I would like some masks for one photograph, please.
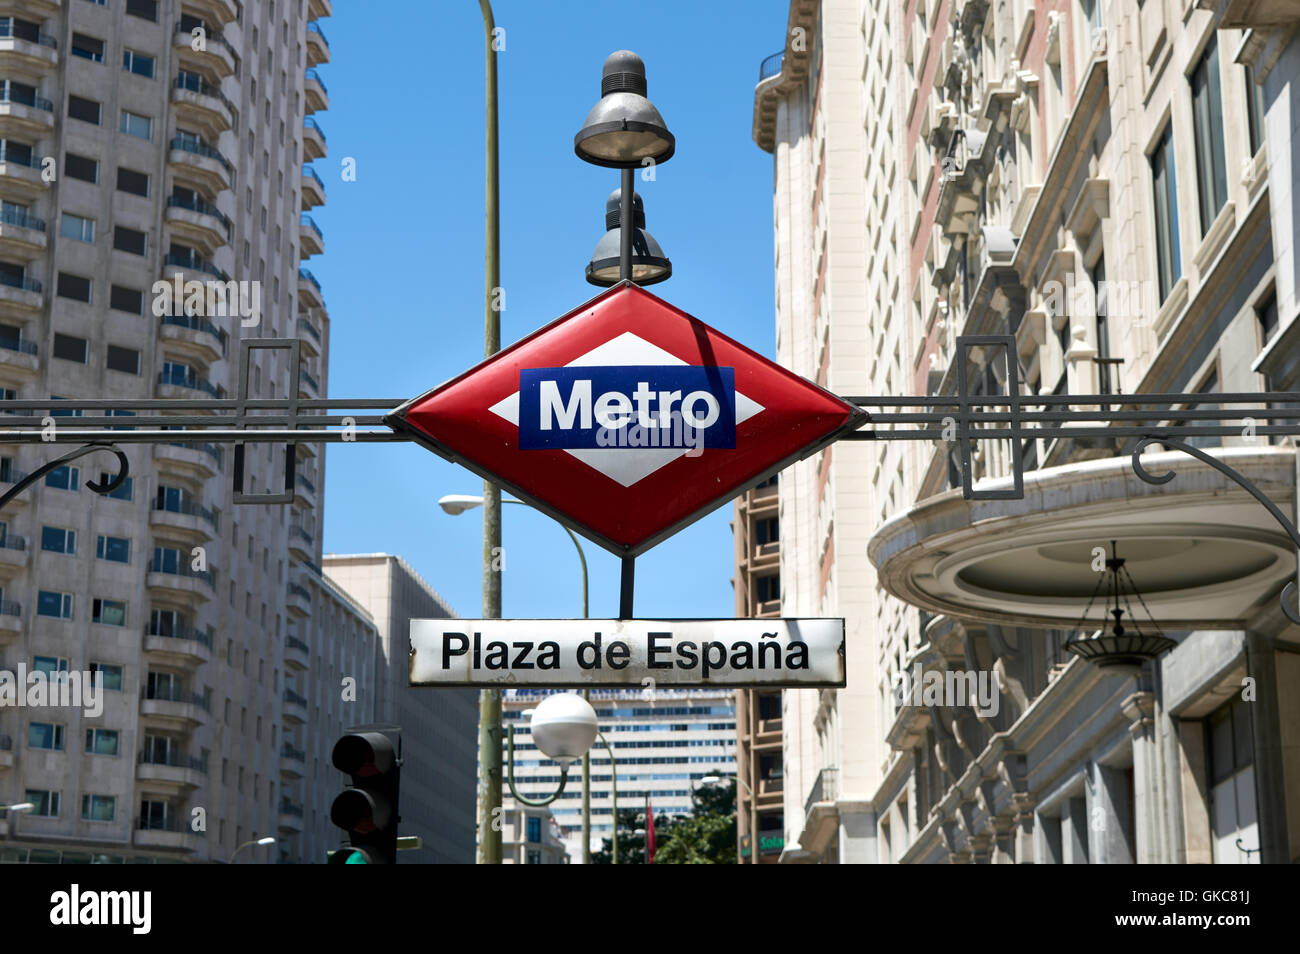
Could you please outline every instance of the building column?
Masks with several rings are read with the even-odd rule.
[[[836,806],[839,814],[839,824],[837,830],[839,864],[856,864],[877,863],[877,819],[870,802],[851,802],[839,801]]]
[[[1255,701],[1250,705],[1254,770],[1261,864],[1285,864],[1290,862],[1284,770],[1280,741],[1282,730],[1279,715],[1279,702],[1275,653],[1270,639],[1258,633],[1247,631],[1246,636],[1248,674],[1254,681]]]
[[[1095,763],[1091,766],[1089,781],[1090,794],[1087,803],[1087,836],[1089,840],[1088,860],[1094,864],[1131,864],[1135,860],[1131,851],[1132,832],[1128,831],[1129,808],[1128,781],[1124,770]]]
[[[1161,832],[1160,765],[1154,735],[1155,696],[1150,690],[1142,689],[1126,698],[1121,704],[1122,711],[1130,721],[1129,730],[1132,743],[1133,773],[1133,814],[1135,831],[1130,832],[1135,863],[1142,864],[1159,863],[1163,861],[1161,847],[1166,841]]]

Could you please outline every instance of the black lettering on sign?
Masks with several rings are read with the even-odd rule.
[[[467,636],[461,633],[451,632],[444,632],[443,637],[442,668],[446,671],[449,667],[451,657],[464,655],[468,652],[469,640]],[[453,647],[452,640],[459,640],[459,647]]]
[[[779,643],[774,642],[760,642],[758,651],[759,663],[759,670],[766,669],[766,664],[767,650],[771,650],[773,668],[781,668],[781,655]],[[777,639],[777,633],[762,633],[762,640],[773,640]]]
[[[670,654],[671,646],[658,644],[672,640],[671,632],[648,632],[648,639],[649,648],[648,657],[648,668],[655,669],[667,669],[672,667],[672,663],[666,661],[660,662],[657,657],[661,654]]]
[[[698,665],[697,645],[694,641],[684,640],[677,644],[678,659],[677,666],[682,669],[694,668]]]
[[[516,655],[512,663],[512,667],[516,669],[531,669],[535,668],[534,664],[530,661],[528,661],[528,657],[533,647],[532,643],[521,641],[515,641],[513,645],[516,651]]]
[[[493,641],[488,643],[485,663],[486,669],[506,669],[509,665],[508,645],[501,641]]]
[[[560,649],[558,643],[554,641],[544,641],[538,647],[538,660],[537,665],[539,669],[560,669]]]
[[[630,658],[630,649],[627,644],[621,641],[612,641],[606,652],[606,659],[611,669],[620,670],[627,668]]]
[[[588,670],[593,669],[598,669],[602,668],[601,645],[602,635],[597,631],[594,639],[580,643],[577,652],[577,660],[580,668]]]

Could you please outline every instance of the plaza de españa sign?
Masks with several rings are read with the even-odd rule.
[[[863,411],[756,353],[632,283],[621,283],[446,383],[395,409],[385,420],[390,427],[501,486],[620,556],[636,556],[794,461],[817,451],[866,419]]]

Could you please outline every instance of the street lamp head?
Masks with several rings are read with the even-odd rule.
[[[543,754],[565,766],[584,755],[592,745],[598,732],[597,718],[594,708],[577,693],[559,693],[547,697],[541,701],[533,712],[531,720],[531,730],[534,742]]]
[[[656,163],[666,162],[675,152],[675,140],[658,111],[646,97],[647,88],[644,63],[634,52],[623,50],[611,54],[605,61],[602,74],[601,98],[589,113],[583,126],[574,139],[575,154],[589,163],[612,168],[638,168],[647,160]]]
[[[10,813],[18,813],[31,811],[35,809],[35,804],[30,802],[23,802],[7,806],[7,811]]]
[[[483,500],[480,496],[452,494],[441,497],[438,502],[443,511],[450,515],[458,515],[466,511],[482,505]]]
[[[256,844],[260,846],[265,846],[273,844],[277,841],[277,838],[272,836],[268,836],[257,840]]]
[[[590,284],[607,287],[620,282],[621,208],[621,190],[615,189],[608,198],[606,205],[606,233],[599,241],[586,270],[586,279]],[[634,193],[633,208],[632,279],[638,285],[656,284],[671,277],[672,266],[653,236],[645,230],[645,218],[642,197]]]

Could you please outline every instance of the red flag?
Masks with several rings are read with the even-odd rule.
[[[647,831],[646,854],[648,864],[653,864],[656,847],[654,822],[649,795],[647,793],[646,806]]]

